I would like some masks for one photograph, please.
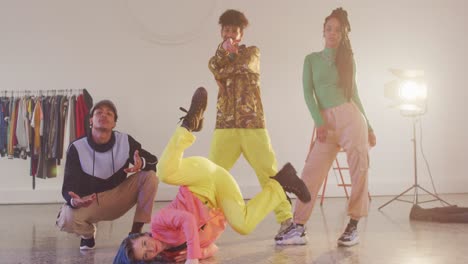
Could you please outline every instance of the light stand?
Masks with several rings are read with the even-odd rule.
[[[414,205],[435,201],[440,201],[450,206],[450,204],[442,199],[437,195],[427,190],[419,185],[418,180],[417,167],[416,134],[416,123],[419,119],[417,115],[416,115],[412,117],[413,119],[413,136],[412,140],[413,144],[413,148],[414,170],[414,181],[413,185],[404,191],[400,194],[384,204],[378,208],[379,210],[392,202],[396,200],[404,202],[411,203]],[[418,189],[420,189],[434,198],[433,200],[420,201],[418,195],[419,197]],[[414,189],[413,197],[413,201],[411,201],[400,199],[400,197],[404,195],[413,189]]]

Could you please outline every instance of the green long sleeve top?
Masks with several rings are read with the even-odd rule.
[[[338,85],[338,71],[335,64],[336,49],[326,48],[319,52],[313,52],[305,57],[303,71],[303,89],[305,100],[316,126],[318,127],[324,124],[324,121],[320,111],[324,109],[335,107],[347,102],[348,102],[343,90]],[[351,99],[357,106],[366,119],[369,130],[372,130],[359,97],[355,80],[355,65],[354,63],[353,72],[353,96]]]

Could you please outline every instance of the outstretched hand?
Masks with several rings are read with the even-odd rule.
[[[71,191],[68,192],[68,193],[71,197],[73,199],[73,203],[72,206],[76,208],[87,207],[95,200],[96,200],[96,194],[93,194],[89,196],[82,198],[78,195],[75,193]]]
[[[142,167],[143,162],[142,161],[141,157],[139,155],[139,151],[137,150],[135,150],[134,155],[134,162],[133,167],[124,169],[124,172],[127,173],[134,173],[140,171]]]

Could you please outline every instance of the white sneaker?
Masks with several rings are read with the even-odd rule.
[[[344,232],[340,237],[337,242],[338,245],[341,246],[345,246],[349,247],[355,245],[359,243],[359,238],[356,226],[348,224]]]
[[[306,235],[306,230],[305,226],[299,225],[292,223],[292,224],[281,233],[280,233],[275,237],[275,241],[277,245],[302,245],[307,244],[308,240],[307,236]]]
[[[86,239],[85,238],[81,238],[80,246],[80,250],[90,250],[95,248],[95,238],[93,237]]]
[[[92,237],[88,238],[83,236],[81,236],[80,246],[80,250],[90,250],[95,248],[95,241],[96,233],[97,229],[96,224],[93,224],[94,228],[94,232]]]

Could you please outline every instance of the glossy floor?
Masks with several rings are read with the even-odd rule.
[[[308,230],[309,244],[305,246],[275,246],[273,239],[278,227],[272,214],[250,235],[246,236],[239,235],[228,228],[217,243],[220,249],[216,256],[201,263],[263,263],[267,264],[292,263],[333,263],[426,264],[468,263],[468,224],[449,224],[409,221],[410,204],[396,201],[380,210],[376,209],[392,197],[373,197],[368,218],[361,220],[358,227],[361,243],[351,248],[341,248],[336,246],[336,241],[347,221],[345,210],[346,199],[342,198],[329,198],[325,200],[323,207],[317,205],[307,226]],[[116,221],[99,223],[95,250],[85,253],[79,251],[79,238],[73,235],[59,232],[55,225],[55,219],[60,205],[50,204],[46,205],[0,205],[0,230],[0,263],[112,263],[117,247],[128,232],[132,221],[131,213]],[[468,207],[468,194],[461,195],[446,195],[442,197],[457,206]],[[166,204],[159,202],[155,204],[155,211]],[[429,203],[425,207],[441,206],[439,203]]]

